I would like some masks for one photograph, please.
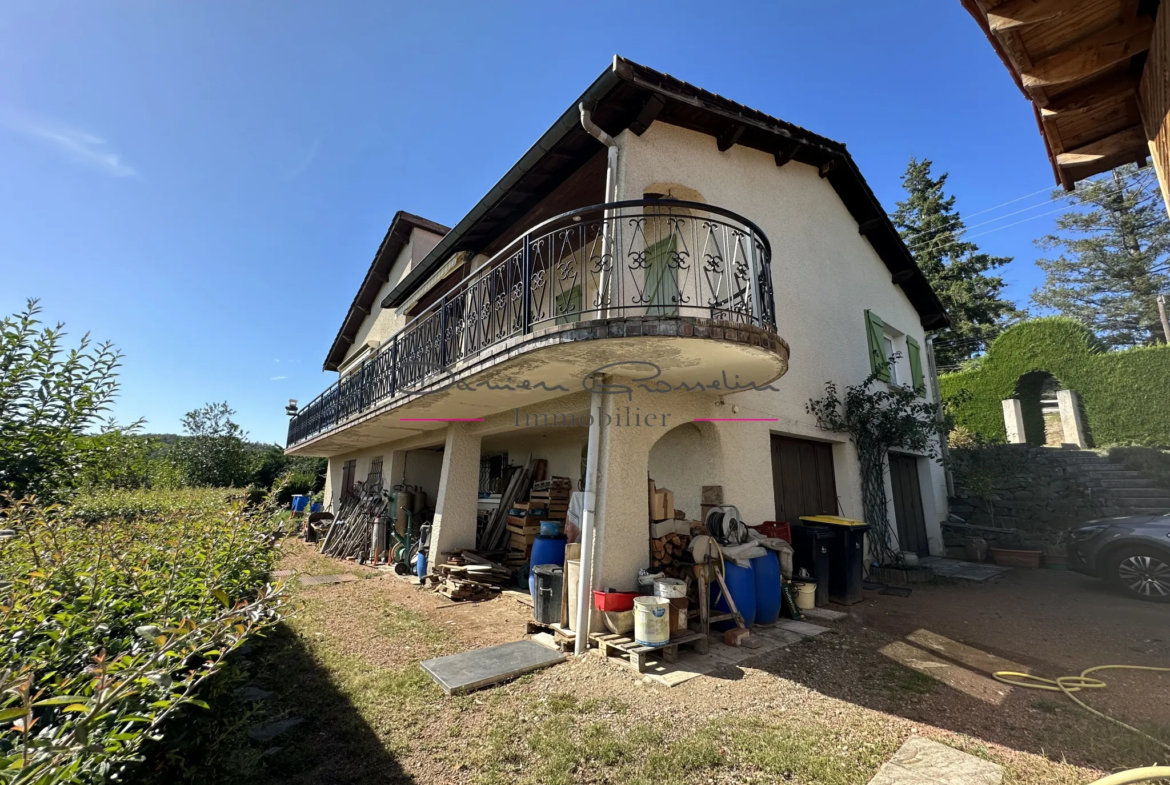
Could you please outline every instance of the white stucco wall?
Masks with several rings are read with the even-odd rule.
[[[901,288],[891,283],[889,270],[865,238],[858,233],[857,224],[826,179],[822,179],[815,168],[794,162],[778,168],[770,154],[738,146],[720,153],[713,137],[657,122],[641,137],[627,131],[620,135],[621,152],[618,199],[636,199],[668,182],[699,192],[706,203],[734,211],[758,224],[770,240],[778,333],[791,345],[789,372],[772,385],[777,391],[744,392],[726,396],[727,406],[739,405],[738,417],[776,417],[777,423],[735,424],[738,430],[758,429],[834,442],[834,466],[844,515],[863,517],[858,467],[853,447],[838,435],[821,431],[804,409],[808,399],[822,396],[825,381],[834,380],[839,386],[860,383],[870,372],[864,310],[875,311],[901,339],[912,335],[925,350],[925,336],[919,316]],[[945,509],[945,479],[940,465],[930,461],[923,499],[933,553],[942,549],[939,520]],[[773,507],[771,483],[758,488]],[[770,465],[770,455],[763,453],[758,459]]]
[[[360,326],[342,364],[342,371],[346,370],[346,365],[357,352],[363,351],[370,341],[381,343],[403,327],[408,320],[402,308],[382,309],[380,303],[409,272],[415,266],[420,263],[441,239],[440,235],[416,227],[411,230],[410,238],[401,250],[393,263],[387,280],[380,288],[371,310]]]

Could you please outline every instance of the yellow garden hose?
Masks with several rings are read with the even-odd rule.
[[[994,679],[1012,686],[1056,692],[1062,692],[1080,706],[1095,715],[1142,736],[1170,752],[1170,745],[1138,729],[1089,706],[1075,696],[1075,692],[1088,689],[1101,689],[1107,686],[1105,682],[1099,679],[1089,677],[1090,673],[1107,670],[1134,670],[1170,673],[1170,668],[1162,667],[1127,665],[1103,665],[1089,668],[1081,672],[1080,676],[1063,676],[1053,680],[1043,678],[1030,674],[1008,671],[998,671],[993,674]],[[1170,776],[1170,767],[1158,767],[1154,769],[1140,769],[1106,778],[1093,785],[1119,785]],[[1162,773],[1148,776],[1143,779],[1112,779],[1115,777],[1155,770]]]
[[[1170,767],[1162,766],[1135,769],[1117,773],[1095,781],[1089,785],[1132,785],[1136,783],[1148,782],[1153,780],[1170,778]]]

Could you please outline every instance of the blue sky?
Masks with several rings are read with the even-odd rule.
[[[452,226],[606,66],[615,52],[847,144],[888,211],[900,196],[899,177],[911,155],[930,158],[950,175],[960,210],[969,215],[1054,184],[1030,108],[959,1],[918,0],[878,5],[858,2],[646,3],[588,6],[549,3],[199,2],[9,0],[0,6],[0,313],[14,313],[30,295],[41,298],[47,321],[66,320],[71,331],[113,341],[126,355],[116,416],[124,422],[145,416],[150,432],[177,432],[182,413],[212,400],[228,400],[254,439],[284,442],[287,399],[309,400],[334,379],[320,370],[327,349],[393,214],[401,208]],[[1023,303],[1039,280],[1032,239],[1052,229],[1052,215],[1001,228],[1053,209],[1041,207],[971,230],[984,250],[1017,258],[1004,272],[1013,298]],[[1045,201],[1042,193],[967,220],[974,225]]]

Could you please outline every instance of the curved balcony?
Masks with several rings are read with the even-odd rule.
[[[348,373],[291,418],[288,437],[289,450],[353,423],[418,398],[431,389],[498,367],[524,353],[530,368],[563,359],[546,351],[555,345],[606,338],[604,353],[574,353],[579,361],[558,369],[561,375],[579,373],[597,359],[658,362],[663,350],[646,357],[648,336],[721,341],[731,347],[722,355],[710,347],[696,353],[666,351],[680,368],[662,377],[687,385],[683,367],[700,374],[732,370],[742,386],[763,385],[781,376],[787,368],[788,346],[777,336],[768,239],[752,221],[713,205],[671,200],[634,200],[583,208],[552,218],[526,232],[410,321],[356,369]],[[513,398],[498,410],[517,405]]]

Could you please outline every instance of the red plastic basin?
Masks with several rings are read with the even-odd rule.
[[[597,610],[605,612],[621,612],[633,610],[635,598],[642,596],[634,593],[594,591],[594,605]]]

